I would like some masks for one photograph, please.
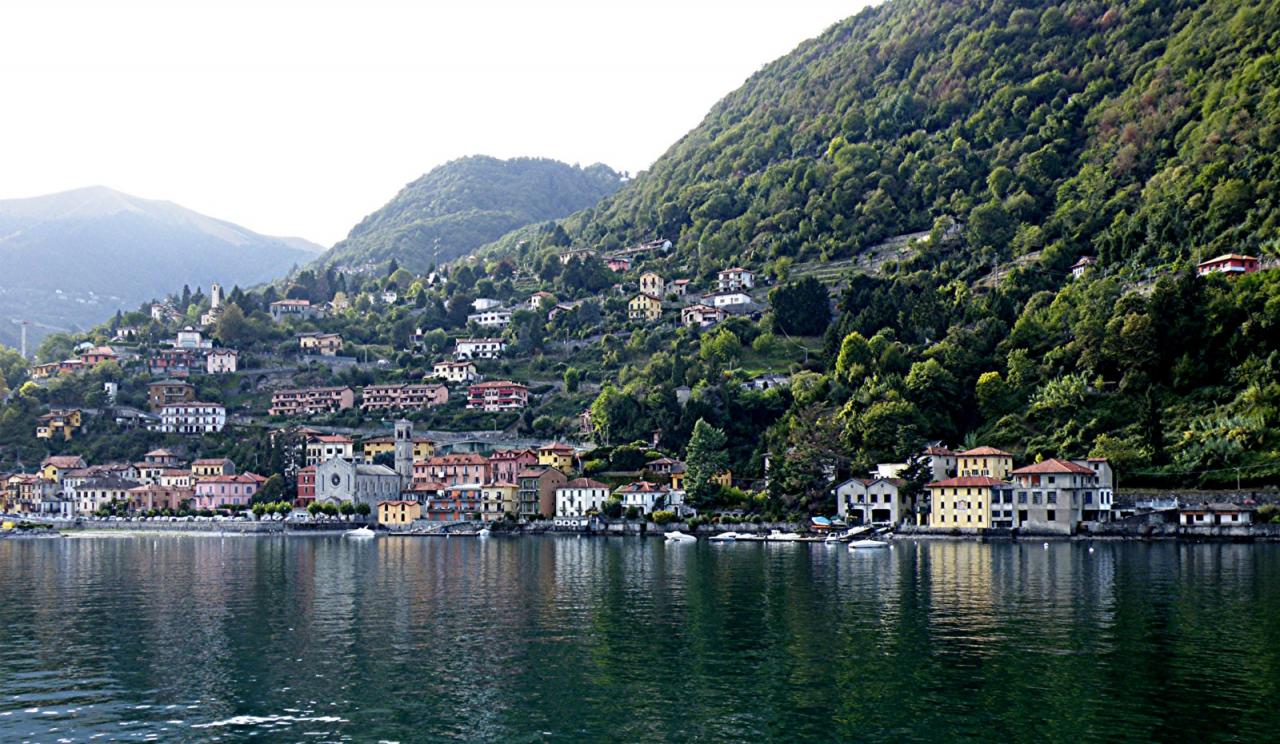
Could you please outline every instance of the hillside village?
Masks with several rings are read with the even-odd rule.
[[[781,272],[730,266],[694,273],[681,271],[668,240],[652,240],[621,251],[559,250],[534,263],[460,261],[416,276],[392,264],[383,271],[301,271],[280,290],[185,291],[126,314],[84,336],[51,336],[6,404],[6,426],[24,420],[28,437],[5,445],[4,511],[74,518],[213,516],[219,514],[367,515],[399,528],[432,523],[545,521],[578,528],[597,518],[757,521],[828,516],[847,522],[958,530],[1019,529],[1062,534],[1114,517],[1116,474],[1108,459],[1081,451],[1057,453],[1015,469],[1013,453],[978,445],[953,452],[938,443],[899,442],[894,463],[870,462],[847,452],[822,420],[771,441],[767,430],[789,407],[823,385],[821,356],[840,290],[809,277],[790,281]],[[1229,255],[1201,263],[1200,276],[1248,274],[1261,269],[1257,258]],[[1084,256],[1063,281],[1083,281],[1095,262]],[[628,376],[661,381],[639,387]]]

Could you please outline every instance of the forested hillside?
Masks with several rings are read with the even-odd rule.
[[[811,364],[820,394],[809,393],[774,427],[772,448],[792,451],[799,416],[837,431],[856,464],[900,456],[924,439],[983,440],[1033,455],[1106,454],[1143,481],[1232,482],[1276,473],[1280,289],[1267,272],[1237,281],[1199,281],[1184,273],[1196,262],[1230,250],[1274,259],[1279,245],[1280,7],[1276,3],[1191,0],[1035,3],[892,0],[847,20],[768,66],[715,106],[704,121],[615,197],[561,222],[563,230],[521,231],[492,248],[546,266],[542,255],[566,244],[612,249],[661,235],[677,246],[667,265],[705,280],[725,265],[742,262],[784,281],[793,269],[854,256],[895,235],[932,229],[932,237],[873,271],[856,271],[838,279],[839,314],[829,329],[826,357]],[[1072,282],[1066,269],[1082,255],[1100,259],[1083,280]],[[640,376],[635,398],[655,382]]]
[[[456,259],[514,229],[533,222],[562,217],[594,204],[621,186],[621,175],[600,163],[584,168],[546,159],[520,158],[503,161],[492,157],[478,156],[457,159],[438,167],[404,187],[389,203],[357,224],[346,239],[335,245],[322,259],[322,265],[358,266],[367,263],[384,263],[393,259],[410,270],[425,271],[432,265]]]
[[[503,214],[509,206],[568,208],[556,179],[534,174],[570,168],[541,161],[463,160],[434,171],[364,223],[315,270],[298,271],[285,286],[231,294],[214,336],[269,369],[287,368],[301,333],[339,333],[348,357],[373,361],[364,368],[323,368],[300,358],[290,384],[323,385],[420,381],[464,339],[501,334],[507,350],[479,365],[484,377],[530,384],[534,401],[519,413],[470,412],[461,400],[414,415],[422,427],[596,439],[585,472],[633,471],[652,452],[685,453],[691,464],[693,504],[770,514],[831,513],[831,479],[913,459],[928,442],[1002,447],[1024,463],[1043,457],[1107,457],[1124,485],[1221,486],[1273,484],[1280,480],[1280,282],[1276,196],[1280,95],[1280,5],[1217,0],[1048,3],[888,1],[831,29],[763,69],[651,167],[612,196],[584,210],[555,222],[543,216],[429,277],[420,275],[466,241],[445,241],[453,227],[479,241],[472,216]],[[78,341],[99,344],[132,327],[142,350],[163,343],[170,331],[139,311],[88,335],[46,341],[40,359],[61,359]],[[73,377],[27,390],[0,425],[15,443],[29,431],[40,406],[71,406]],[[1195,263],[1228,250],[1262,258],[1257,274],[1197,276]],[[247,378],[214,392],[242,415],[262,416],[269,393]],[[270,315],[279,294],[327,308],[323,316],[283,325]],[[346,428],[370,423],[352,409],[317,419]],[[595,165],[569,180],[597,179],[606,193],[618,176]],[[752,285],[732,286],[718,273],[735,266],[755,272]],[[189,323],[208,308],[185,293],[177,308]],[[724,468],[742,488],[713,488],[706,476]],[[387,263],[377,271],[339,272],[333,263]],[[143,378],[124,375],[121,396],[141,395]],[[919,492],[924,471],[908,469]]]

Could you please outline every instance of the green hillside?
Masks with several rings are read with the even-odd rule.
[[[504,161],[492,157],[478,156],[457,159],[438,167],[406,186],[386,205],[361,221],[349,235],[321,258],[322,265],[357,266],[368,263],[382,264],[394,259],[402,266],[418,271],[462,256],[510,231],[532,222],[558,218],[592,205],[621,186],[621,176],[601,163],[584,168],[547,159],[519,158]]]
[[[862,464],[901,456],[922,439],[987,440],[1022,454],[1109,455],[1142,480],[1235,481],[1237,463],[1246,477],[1277,472],[1279,286],[1272,271],[1232,283],[1182,276],[1197,261],[1231,250],[1274,259],[1280,244],[1280,55],[1280,7],[1273,3],[1192,0],[1036,3],[893,0],[848,19],[766,67],[714,107],[703,122],[617,195],[562,222],[563,231],[525,229],[490,248],[546,267],[543,255],[572,244],[610,250],[659,236],[674,240],[675,251],[655,267],[706,282],[717,269],[740,262],[780,280],[810,275],[836,288],[839,314],[828,330],[817,413],[843,436],[841,453]],[[1083,281],[1070,282],[1067,268],[1084,254],[1101,261]],[[797,409],[775,428],[772,448],[786,447]],[[931,238],[908,244],[893,237],[932,230]],[[837,365],[842,343],[850,349],[848,366]]]
[[[831,470],[841,477],[914,457],[928,442],[998,445],[1025,463],[1041,457],[1107,457],[1126,486],[1255,486],[1280,482],[1280,282],[1276,194],[1280,97],[1280,5],[1219,0],[1054,4],[888,2],[837,25],[755,75],[647,171],[601,202],[561,220],[535,219],[433,277],[423,277],[442,226],[476,225],[460,215],[501,211],[505,204],[558,203],[562,193],[533,176],[511,180],[475,176],[526,168],[484,158],[443,166],[365,222],[326,261],[398,262],[404,270],[297,273],[287,296],[335,305],[326,317],[281,326],[267,315],[277,288],[230,295],[238,310],[219,321],[214,337],[296,385],[418,381],[464,337],[502,335],[510,346],[501,358],[480,363],[481,375],[529,383],[535,401],[519,414],[483,415],[455,403],[415,415],[424,429],[492,429],[547,438],[580,437],[584,409],[598,445],[591,470],[628,470],[644,452],[709,453],[742,484],[765,493],[698,488],[698,503],[775,514],[831,511]],[[81,375],[18,395],[0,435],[31,459],[30,431],[40,406],[68,406],[101,381]],[[713,325],[686,324],[682,313],[715,283],[716,272],[738,264],[759,276],[747,303]],[[105,344],[119,325],[140,327],[140,356],[170,333],[139,312],[83,338],[55,337],[40,349],[40,359],[63,359],[77,341]],[[326,368],[295,356],[297,331],[337,332],[363,368]],[[266,381],[245,375],[212,394],[261,419],[270,401]],[[1264,270],[1244,276],[1196,276],[1195,262],[1228,250],[1261,256]],[[512,311],[508,325],[482,325],[472,312],[476,298],[500,301]],[[658,272],[664,297],[657,308],[635,295],[644,271]],[[674,246],[631,252],[632,264],[606,262],[610,252],[658,237]],[[318,420],[355,429],[373,423],[354,409]],[[136,366],[122,372],[121,396],[143,394]],[[1077,277],[1068,269],[1083,255],[1099,260]],[[529,303],[539,290],[553,295],[556,306]],[[192,300],[179,307],[191,319],[205,310]],[[588,171],[613,184],[617,175],[595,166]],[[566,257],[567,247],[595,249]]]

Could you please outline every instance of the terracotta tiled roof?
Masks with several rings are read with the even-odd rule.
[[[960,456],[994,456],[1013,457],[1010,453],[1004,451],[990,446],[979,446],[979,447],[959,453]]]
[[[1071,473],[1093,475],[1094,471],[1087,467],[1071,462],[1055,458],[1053,458],[1012,470],[1013,475],[1034,474]]]

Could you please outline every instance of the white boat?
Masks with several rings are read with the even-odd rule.
[[[851,542],[849,546],[850,550],[859,549],[874,549],[889,548],[889,543],[885,541],[869,539],[863,539]]]
[[[787,533],[784,533],[778,530],[772,530],[767,537],[767,541],[786,542],[793,542],[800,541],[803,537],[798,533],[791,532]]]
[[[668,542],[685,542],[696,541],[696,537],[677,530],[672,532],[666,533],[665,537]]]
[[[734,532],[725,532],[714,535],[709,538],[709,541],[716,542],[729,542],[736,541],[738,537],[738,534]]]
[[[482,538],[486,538],[490,537],[491,533],[490,528],[483,528],[477,532],[477,537]]]
[[[359,527],[361,528],[352,529],[345,532],[344,536],[349,538],[362,539],[373,538],[377,536],[377,533],[367,527]]]

